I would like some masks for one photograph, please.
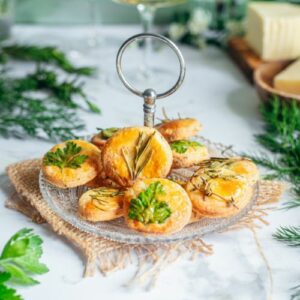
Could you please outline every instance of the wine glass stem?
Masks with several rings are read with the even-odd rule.
[[[143,28],[143,31],[147,33],[151,31],[153,26],[153,22],[155,13],[155,7],[146,5],[144,4],[139,4],[138,3],[137,8],[139,12]]]
[[[91,48],[93,48],[97,46],[98,42],[98,27],[97,29],[98,22],[98,4],[96,0],[89,0],[88,3],[89,4],[90,16],[92,27],[89,38],[88,39],[88,46]]]
[[[143,30],[143,32],[147,33],[152,31],[154,18],[155,14],[155,7],[142,4],[138,4],[137,8],[139,12],[142,24]],[[141,72],[142,76],[149,79],[151,75],[149,63],[151,54],[152,52],[152,46],[151,39],[146,38],[143,47],[143,63],[141,66]]]

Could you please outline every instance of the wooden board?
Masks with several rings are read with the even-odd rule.
[[[237,37],[231,38],[228,42],[228,51],[233,60],[238,66],[246,77],[251,83],[255,85],[258,94],[263,101],[267,101],[273,96],[275,95],[284,100],[289,100],[294,99],[300,102],[300,95],[291,94],[278,90],[273,87],[273,81],[275,76],[281,71],[289,65],[292,61],[285,61],[267,62],[260,59],[253,51],[248,45],[244,38]]]
[[[248,45],[244,38],[238,37],[233,37],[235,38],[231,38],[228,42],[228,51],[230,55],[233,60],[238,66],[244,74],[248,80],[252,83],[254,82],[253,79],[254,71],[261,65],[265,63],[265,62],[258,57]]]
[[[264,64],[257,68],[254,74],[255,87],[256,87],[258,94],[263,101],[267,101],[273,97],[274,95],[283,100],[295,100],[300,102],[300,95],[287,93],[288,92],[281,91],[274,88],[273,83],[274,77],[291,63],[291,61],[283,61],[279,62],[273,62]]]

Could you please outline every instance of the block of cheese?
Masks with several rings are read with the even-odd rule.
[[[300,60],[297,60],[297,61],[288,66],[288,67],[274,77],[274,87],[278,90],[289,93],[294,94],[299,94],[300,96]]]
[[[290,59],[294,59],[300,56],[300,6],[295,4],[274,2],[254,2],[249,4],[248,9],[247,30],[246,39],[249,45],[263,60],[270,61]]]

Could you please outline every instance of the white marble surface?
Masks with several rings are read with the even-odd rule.
[[[208,257],[200,257],[192,262],[183,258],[163,271],[155,287],[149,291],[141,287],[129,288],[124,286],[134,271],[134,265],[105,277],[99,274],[92,278],[82,279],[83,263],[81,255],[63,239],[55,234],[46,226],[37,226],[18,213],[4,208],[4,201],[7,196],[6,179],[4,173],[5,167],[11,163],[24,159],[39,157],[52,145],[47,142],[31,139],[21,140],[0,138],[0,170],[1,174],[0,207],[0,248],[14,232],[24,227],[32,227],[44,240],[44,250],[43,261],[50,267],[50,272],[38,278],[42,284],[32,287],[18,289],[26,300],[81,299],[130,299],[157,300],[161,299],[186,300],[212,299],[257,300],[267,299],[269,287],[266,267],[259,254],[251,234],[246,230],[221,234],[216,234],[206,237],[206,242],[214,244],[214,254]],[[171,116],[179,112],[184,116],[198,117],[204,125],[203,135],[209,139],[231,145],[240,151],[259,151],[258,147],[252,136],[262,130],[262,124],[258,110],[259,101],[254,89],[243,77],[240,72],[225,54],[217,49],[209,48],[200,52],[181,46],[187,65],[187,73],[185,83],[179,91],[163,102]],[[98,127],[140,124],[142,119],[141,104],[136,97],[127,92],[117,81],[114,89],[106,82],[107,74],[115,72],[114,62],[116,51],[121,42],[130,35],[139,31],[139,27],[123,27],[106,27],[98,30],[104,39],[101,51],[97,52],[85,49],[81,40],[81,47],[86,55],[71,55],[80,63],[93,63],[99,66],[99,77],[87,80],[87,88],[89,93],[101,107],[103,112],[101,116],[82,112],[82,118],[87,122],[87,132],[91,133]],[[297,284],[300,265],[299,250],[287,247],[273,240],[271,235],[279,225],[299,225],[298,210],[284,211],[276,210],[267,218],[271,225],[259,231],[258,235],[272,269],[274,280],[274,288],[273,299],[289,299],[289,288]],[[72,49],[75,39],[84,39],[87,35],[87,30],[83,28],[27,27],[15,27],[14,39],[27,42],[58,43],[66,50]],[[158,52],[158,56],[162,63],[171,64],[168,57]],[[23,64],[21,71],[28,70],[30,66]],[[158,110],[163,106],[159,102]]]

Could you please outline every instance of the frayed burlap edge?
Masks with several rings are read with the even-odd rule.
[[[39,189],[38,179],[40,168],[40,160],[29,160],[11,165],[7,168],[7,173],[15,190],[11,197],[6,201],[6,206],[22,213],[31,218],[34,222],[39,223],[47,222],[55,232],[65,237],[73,244],[80,249],[86,259],[85,276],[93,276],[97,268],[104,274],[124,268],[135,259],[137,259],[138,267],[135,275],[130,283],[137,282],[146,282],[151,285],[155,283],[156,278],[162,269],[182,256],[188,256],[191,258],[195,258],[200,254],[208,255],[213,253],[212,245],[208,245],[200,238],[189,241],[178,242],[170,244],[150,245],[136,245],[120,243],[97,237],[79,230],[63,220],[52,211],[43,199]],[[268,224],[265,218],[268,214],[269,204],[274,203],[278,201],[285,188],[283,183],[271,181],[260,181],[260,193],[256,204],[253,208],[239,223],[232,226],[229,230],[248,228],[252,230]]]

